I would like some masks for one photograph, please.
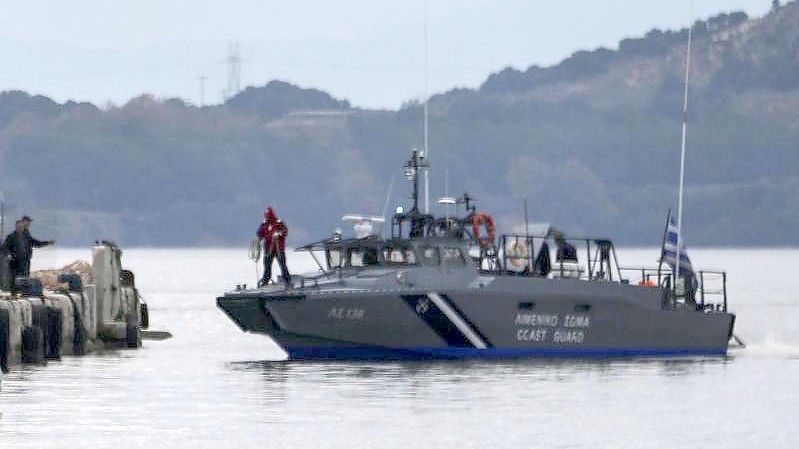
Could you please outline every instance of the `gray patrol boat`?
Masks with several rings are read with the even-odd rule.
[[[422,156],[415,150],[405,167],[406,177],[413,182],[412,208],[407,212],[398,207],[391,221],[391,236],[386,238],[368,232],[371,225],[382,223],[380,218],[345,216],[356,223],[356,237],[344,239],[338,232],[331,237],[296,249],[310,252],[319,267],[319,273],[293,276],[288,284],[269,285],[255,289],[240,287],[217,298],[217,305],[244,331],[268,335],[294,359],[387,359],[670,356],[726,355],[736,316],[727,310],[726,272],[699,271],[687,282],[667,268],[620,268],[612,241],[598,238],[569,238],[549,227],[525,234],[495,236],[492,217],[476,211],[468,195],[448,202],[466,206],[463,218],[438,218],[420,212],[418,205],[418,172],[425,168]]]

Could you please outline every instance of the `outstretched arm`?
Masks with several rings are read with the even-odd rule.
[[[43,241],[38,240],[32,237],[30,237],[30,241],[33,247],[42,247],[51,245],[55,243],[53,240]]]

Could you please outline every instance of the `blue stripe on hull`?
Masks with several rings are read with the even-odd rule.
[[[441,358],[420,352],[407,349],[394,349],[371,346],[352,346],[338,347],[322,346],[320,347],[287,347],[283,349],[289,354],[289,359],[296,360],[405,360],[419,360],[437,358]]]
[[[459,347],[440,347],[390,348],[371,346],[350,346],[334,347],[314,346],[312,347],[285,347],[290,359],[334,359],[357,360],[412,360],[477,358],[481,359],[528,358],[567,358],[571,357],[594,358],[641,357],[654,356],[726,356],[726,348],[591,348],[585,347],[563,348],[492,348],[482,349]]]

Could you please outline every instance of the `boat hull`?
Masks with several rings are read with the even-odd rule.
[[[701,311],[691,305],[674,306],[666,303],[662,290],[621,284],[596,285],[578,281],[533,280],[508,278],[496,280],[490,288],[435,291],[406,289],[362,292],[293,292],[229,294],[218,299],[218,305],[245,331],[268,335],[287,352],[289,359],[450,359],[671,357],[680,356],[725,356],[734,324],[734,314],[718,311]]]

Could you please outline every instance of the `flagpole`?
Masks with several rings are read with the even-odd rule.
[[[663,256],[665,249],[665,244],[667,237],[668,232],[668,228],[671,216],[671,208],[669,208],[667,214],[662,240],[661,249],[659,260],[658,273],[660,273],[662,266],[664,257]]]
[[[429,71],[428,66],[428,1],[426,0],[424,2],[424,88],[424,156],[428,166],[424,170],[424,183],[425,205],[425,214],[429,214],[429,147],[428,143],[429,123],[429,110],[428,75]]]
[[[675,283],[680,274],[682,235],[682,224],[683,202],[685,162],[687,127],[688,97],[691,50],[692,40],[693,16],[693,10],[694,4],[692,0],[691,5],[687,47],[686,56],[684,91],[682,119],[682,133],[681,148],[680,171],[678,195],[678,203],[677,226],[678,231],[677,240],[675,271]]]

